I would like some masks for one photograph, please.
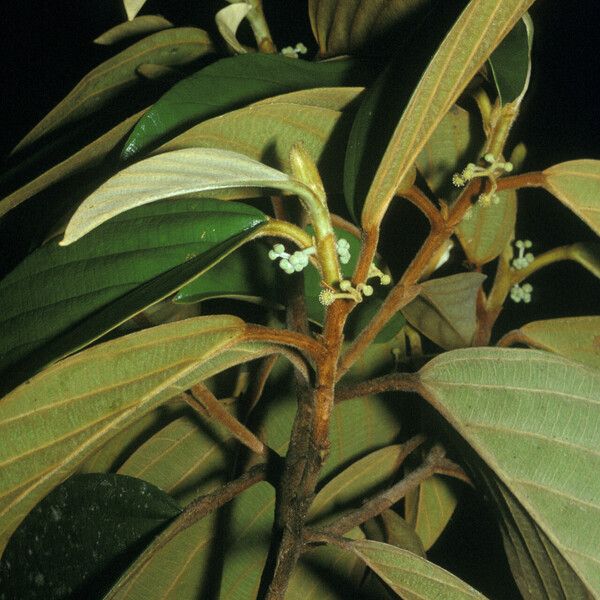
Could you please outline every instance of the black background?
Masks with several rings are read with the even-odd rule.
[[[120,0],[2,0],[0,8],[1,37],[0,156],[4,156],[89,70],[110,56],[110,50],[94,45],[93,38],[125,19]],[[540,169],[561,161],[580,158],[600,158],[599,98],[600,56],[598,45],[599,0],[568,2],[561,0],[538,0],[531,11],[535,27],[534,66],[530,91],[523,107],[521,121],[514,133],[513,141],[523,140],[529,148],[527,169]],[[494,599],[515,597],[503,574],[502,558],[498,553],[498,537],[474,496],[469,497],[434,552],[435,557],[478,585]],[[504,330],[535,319],[599,313],[600,288],[596,280],[577,265],[562,263],[533,276],[534,299],[530,306],[509,305],[500,320],[499,328]],[[533,239],[536,252],[566,243],[597,240],[590,229],[544,192],[527,192],[520,203],[517,237]],[[307,13],[298,7],[306,2],[265,1],[265,9],[278,47],[311,39]],[[205,24],[207,15],[214,14],[213,3],[205,0],[158,2],[149,0],[143,12],[152,14],[154,6],[167,17],[177,18],[177,24]],[[497,574],[489,568],[498,564]],[[473,513],[481,517],[474,522]]]

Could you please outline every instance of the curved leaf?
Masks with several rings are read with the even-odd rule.
[[[426,480],[414,491],[409,493],[405,498],[405,514],[407,522],[412,525],[421,540],[426,551],[430,549],[444,531],[454,512],[458,502],[458,487],[455,481],[438,475],[434,476]]]
[[[149,34],[174,27],[172,23],[160,15],[144,15],[123,23],[118,24],[96,38],[93,42],[100,45],[111,45],[121,42],[126,39],[140,35]]]
[[[352,54],[368,43],[387,33],[397,25],[407,21],[413,23],[416,16],[422,16],[433,3],[429,0],[346,0],[341,4],[337,0],[309,0],[309,14],[313,33],[319,45],[320,53],[326,55]]]
[[[443,117],[454,103],[461,92],[483,63],[534,0],[505,0],[499,4],[496,0],[471,0],[444,40],[431,61],[407,105],[390,141],[366,198],[362,214],[362,224],[367,229],[379,223],[399,185],[405,179],[418,155]]]
[[[27,517],[12,537],[0,562],[0,578],[3,583],[3,594],[14,598],[46,600],[50,598],[65,598],[74,593],[80,597],[98,598],[109,584],[127,564],[136,551],[182,510],[166,493],[142,480],[111,474],[75,475],[52,491]]]
[[[138,124],[123,148],[122,157],[128,159],[189,126],[265,98],[303,89],[349,85],[362,85],[372,79],[373,73],[366,63],[351,59],[319,63],[311,63],[301,60],[291,60],[283,56],[254,53],[219,60],[173,86],[150,110]]]
[[[600,235],[600,160],[583,159],[560,163],[547,169],[543,173],[545,180],[544,187],[591,227],[594,232]]]
[[[225,7],[218,11],[215,16],[215,20],[218,30],[228,46],[234,53],[240,54],[244,54],[248,51],[244,47],[237,39],[236,35],[238,27],[252,8],[251,5],[244,3],[236,3]]]
[[[297,193],[310,193],[304,185],[285,174],[241,154],[219,149],[190,148],[165,153],[145,159],[121,171],[107,181],[83,201],[70,219],[60,246],[71,244],[108,220],[131,209],[163,199],[178,197],[193,193],[249,187],[271,187]]]
[[[204,199],[163,202],[144,207],[118,217],[74,245],[63,248],[52,242],[38,249],[28,257],[0,283],[0,311],[3,334],[0,338],[0,366],[3,370],[4,385],[27,376],[44,365],[87,344],[144,309],[169,295],[209,268],[245,241],[266,218],[263,213],[247,205]]]
[[[118,473],[142,479],[155,485],[169,494],[183,505],[199,495],[210,491],[223,481],[227,468],[229,434],[215,423],[209,423],[188,415],[171,422],[148,440],[135,451],[119,469]]]
[[[344,548],[354,553],[360,558],[399,595],[406,600],[435,600],[439,598],[446,600],[485,600],[484,596],[460,579],[434,564],[406,550],[380,542],[369,540],[358,540],[344,544]]]
[[[490,66],[500,101],[502,105],[520,103],[528,87],[531,71],[531,49],[533,34],[533,24],[529,15],[525,14],[508,34],[491,55],[488,61]]]
[[[527,324],[509,334],[512,343],[523,343],[532,347],[552,352],[600,370],[600,316],[591,316],[589,317],[571,317],[538,321]]]
[[[214,147],[241,153],[290,174],[289,157],[291,146],[300,140],[317,165],[326,190],[331,194],[342,190],[340,167],[340,157],[344,151],[349,131],[348,119],[352,111],[352,105],[362,88],[317,88],[277,96],[202,122],[160,147],[157,152],[162,152],[191,147]]]
[[[477,324],[476,313],[476,301],[479,290],[485,277],[482,273],[461,273],[424,282],[421,286],[420,295],[401,310],[408,322],[441,347],[445,349],[469,346],[475,333]]]
[[[421,369],[420,378],[426,397],[465,439],[515,497],[530,517],[595,596],[600,592],[600,482],[595,474],[600,467],[597,433],[600,427],[600,375],[597,371],[551,354],[530,350],[481,348],[454,351],[439,356]]]
[[[86,168],[90,168],[100,163],[115,147],[119,145],[137,121],[146,111],[140,111],[119,124],[106,133],[75,153],[39,175],[25,185],[16,190],[0,201],[0,216],[5,214],[26,200],[53,184]]]
[[[139,65],[149,63],[171,66],[189,63],[204,55],[214,51],[207,33],[197,28],[176,28],[157,32],[138,42],[97,67],[85,76],[69,94],[20,141],[13,151],[18,152],[35,141],[58,129],[82,119],[96,111],[121,92],[134,84],[139,79],[136,70]]]
[[[0,448],[0,464],[3,474],[0,483],[0,546],[32,507],[51,489],[63,480],[108,439],[161,403],[189,387],[195,382],[229,366],[226,351],[237,343],[231,359],[238,360],[243,349],[244,322],[234,317],[226,316],[201,317],[155,327],[98,345],[48,368],[0,400],[0,432],[3,442]],[[253,354],[260,356],[260,349],[248,349],[247,361]]]

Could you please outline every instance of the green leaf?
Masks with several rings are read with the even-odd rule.
[[[238,496],[218,513],[212,513],[179,534],[161,549],[154,553],[148,562],[139,566],[135,563],[106,596],[105,600],[156,600],[171,597],[180,600],[194,600],[213,597],[255,600],[261,573],[265,562],[272,522],[275,499],[273,489],[266,481],[255,485]],[[227,519],[227,524],[224,530],[219,525],[219,519]]]
[[[353,103],[362,88],[317,88],[277,96],[200,123],[160,147],[158,153],[189,147],[215,147],[241,153],[290,174],[289,157],[291,146],[300,139],[317,165],[325,187],[329,194],[342,191],[339,157],[343,154],[349,132],[349,118],[352,113]]]
[[[492,261],[500,255],[512,238],[516,222],[517,208],[517,195],[515,191],[508,190],[498,192],[499,202],[488,206],[483,206],[479,203],[473,204],[467,218],[463,218],[456,231],[457,236],[469,262],[476,266],[482,266]]]
[[[0,216],[5,214],[26,200],[53,184],[79,172],[84,169],[93,167],[101,163],[104,159],[115,147],[119,145],[138,119],[143,115],[144,111],[140,111],[122,122],[72,155],[42,173],[0,201]]]
[[[165,153],[145,159],[121,171],[107,181],[83,201],[70,219],[60,246],[69,245],[108,220],[131,209],[163,199],[172,198],[194,193],[249,187],[269,187],[301,194],[311,193],[304,185],[287,175],[241,154],[218,149],[190,148]]]
[[[417,600],[421,599],[432,600],[440,598],[447,600],[463,600],[472,599],[485,600],[484,596],[460,579],[434,564],[406,550],[380,542],[369,540],[358,540],[344,544],[344,548],[354,553],[360,558],[399,595],[406,600]]]
[[[174,27],[172,23],[160,15],[144,15],[123,23],[118,24],[96,38],[93,42],[100,45],[113,45],[131,37],[149,34]]]
[[[215,16],[215,21],[219,32],[232,52],[238,54],[244,54],[248,52],[241,43],[237,40],[236,33],[241,23],[252,8],[251,5],[242,2],[227,6],[218,11]]]
[[[545,180],[544,187],[591,227],[594,232],[600,235],[600,160],[583,159],[560,163],[547,169],[543,173]]]
[[[597,433],[600,427],[600,374],[595,370],[548,353],[531,350],[479,348],[449,352],[434,359],[421,370],[420,379],[427,398],[487,464],[523,507],[525,511],[595,596],[600,592],[600,481],[595,475],[600,467]]]
[[[144,479],[165,491],[183,505],[202,494],[207,493],[222,483],[227,469],[230,448],[227,443],[231,436],[221,427],[188,414],[173,421],[158,432],[137,449],[120,468],[118,473]]]
[[[333,515],[345,510],[358,507],[367,497],[384,488],[392,485],[397,477],[402,462],[406,456],[406,448],[402,445],[393,445],[379,449],[353,463],[330,481],[319,491],[309,511],[308,520],[317,521],[329,520]]]
[[[122,157],[128,159],[188,127],[212,117],[223,114],[256,101],[289,92],[305,89],[346,85],[361,85],[369,81],[373,75],[367,63],[349,59],[319,63],[311,63],[301,60],[291,60],[283,56],[254,53],[217,61],[177,84],[160,99],[137,125],[122,151]]]
[[[422,483],[416,490],[409,493],[405,499],[405,514],[407,522],[414,527],[423,544],[425,551],[429,550],[442,534],[449,522],[458,503],[459,488],[456,482],[446,477],[435,475]]]
[[[445,114],[449,111],[461,92],[484,62],[534,0],[506,0],[500,3],[495,0],[471,0],[444,40],[431,61],[415,90],[394,132],[368,193],[362,213],[362,225],[368,229],[379,223],[398,187],[407,176],[416,158]]]
[[[70,597],[74,592],[79,597],[97,598],[127,565],[139,550],[173,518],[181,512],[179,506],[164,492],[143,480],[112,474],[75,475],[52,491],[26,518],[11,538],[0,562],[0,577],[5,597],[44,600]]]
[[[520,103],[528,87],[531,71],[531,48],[533,36],[533,24],[529,15],[525,14],[517,23],[491,55],[488,61],[497,90],[501,105]]]
[[[117,217],[77,243],[65,248],[53,242],[41,247],[28,257],[0,283],[0,310],[3,335],[0,339],[0,366],[4,372],[5,384],[21,379],[48,363],[87,344],[149,306],[168,296],[206,270],[244,242],[266,218],[263,213],[247,205],[203,199],[168,201],[143,207]]]
[[[3,476],[0,482],[0,547],[26,514],[50,489],[63,480],[110,438],[160,404],[199,381],[234,364],[261,356],[266,351],[258,345],[243,344],[244,322],[226,315],[194,318],[152,328],[101,344],[55,364],[11,392],[0,401],[0,435],[3,441],[0,451]]]
[[[139,80],[136,70],[139,65],[149,63],[171,66],[189,63],[204,55],[212,52],[213,48],[207,33],[197,28],[174,28],[155,33],[138,42],[97,67],[87,74],[67,96],[39,123],[16,146],[12,153],[20,151],[35,141],[58,129],[83,119],[111,101],[118,94],[135,84]]]
[[[128,20],[134,19],[143,6],[147,0],[123,0],[123,5],[126,11]]]
[[[600,369],[600,316],[591,316],[587,317],[571,317],[538,321],[527,324],[509,334],[510,343],[522,343],[532,347],[558,354],[566,358],[580,362],[590,367]]]
[[[480,151],[484,143],[484,138],[479,121],[474,115],[457,105],[453,105],[447,114],[443,116],[433,133],[417,157],[416,164],[418,170],[435,196],[449,202],[460,192],[452,183],[452,175],[463,170],[466,163],[473,161]]]
[[[485,275],[478,273],[461,273],[424,282],[418,297],[401,310],[409,323],[442,348],[447,349],[469,346],[475,333],[477,324],[476,313],[476,299]]]
[[[352,54],[368,43],[390,34],[390,30],[407,22],[412,25],[418,17],[423,17],[426,11],[432,4],[431,0],[392,0],[391,2],[383,0],[346,0],[342,3],[332,0],[309,0],[309,14],[313,33],[319,45],[320,53],[326,55]]]
[[[504,485],[492,476],[486,478],[485,485],[488,498],[491,498],[499,517],[504,546],[512,573],[523,597],[527,599],[544,600],[548,598],[563,598],[587,600],[590,596],[575,573],[544,533]]]

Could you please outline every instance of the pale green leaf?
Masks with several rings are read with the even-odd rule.
[[[118,94],[135,84],[139,80],[136,70],[140,64],[151,63],[172,66],[185,64],[213,51],[212,44],[206,32],[195,28],[174,28],[155,33],[138,42],[89,72],[59,104],[18,143],[13,152],[20,151],[30,144],[54,131],[69,125],[86,117],[108,103]]]
[[[190,148],[165,153],[140,161],[116,174],[85,199],[75,212],[68,224],[61,245],[71,244],[106,221],[130,209],[163,199],[181,196],[192,193],[249,187],[270,187],[295,192],[310,193],[302,184],[283,173],[238,153],[217,149]]]
[[[145,15],[137,17],[132,20],[118,24],[96,38],[93,42],[100,45],[110,45],[121,42],[126,39],[140,35],[149,34],[174,27],[172,23],[160,15]]]
[[[390,487],[398,478],[399,469],[406,455],[406,449],[401,445],[394,445],[382,448],[373,452],[353,463],[330,481],[320,490],[311,506],[308,517],[312,521],[320,521],[330,518],[335,514],[351,508],[358,508],[365,499],[386,487]]]
[[[217,12],[215,16],[215,20],[218,30],[228,46],[234,53],[241,54],[248,53],[244,47],[237,39],[236,35],[238,27],[252,8],[250,4],[242,2],[227,6]]]
[[[0,483],[0,539],[4,542],[20,521],[44,494],[65,478],[107,440],[161,403],[188,388],[192,384],[242,360],[249,360],[264,353],[259,346],[250,345],[243,356],[244,323],[237,318],[228,316],[212,316],[191,319],[152,328],[101,344],[55,364],[11,392],[0,401],[0,464],[3,474]],[[235,344],[231,358],[225,352]]]
[[[600,160],[583,159],[560,163],[547,169],[543,173],[545,180],[544,187],[591,227],[600,236]]]
[[[485,600],[484,596],[463,581],[445,570],[407,550],[402,549],[380,542],[368,540],[357,540],[343,545],[348,550],[353,552],[361,559],[397,593],[406,600],[463,600],[472,599]]]
[[[123,4],[126,11],[128,20],[133,20],[146,2],[146,0],[123,0]]]
[[[596,476],[600,466],[599,442],[600,420],[600,375],[597,371],[555,355],[539,351],[495,348],[480,348],[453,351],[435,358],[420,371],[420,378],[425,396],[487,464],[523,507],[526,512],[593,594],[600,594],[600,479]]]
[[[330,193],[342,190],[340,167],[340,157],[343,153],[349,131],[350,106],[363,88],[316,88],[277,96],[202,122],[161,146],[157,152],[162,152],[191,147],[214,147],[241,153],[290,174],[289,155],[292,145],[300,140],[317,165],[326,189]]]
[[[420,484],[418,488],[408,494],[405,499],[405,515],[407,522],[413,526],[422,541],[425,551],[429,550],[444,531],[454,512],[458,502],[458,483],[446,477],[435,475]]]
[[[0,201],[0,217],[23,202],[51,185],[84,169],[93,167],[101,163],[106,156],[117,146],[121,144],[123,140],[136,122],[146,110],[143,110],[125,120],[83,148],[38,176]]]
[[[362,215],[363,226],[368,229],[380,222],[399,184],[407,175],[417,157],[443,117],[450,109],[464,88],[491,53],[531,4],[534,0],[505,0],[500,3],[495,0],[471,0],[444,40],[431,61],[413,94],[397,126],[367,195]]]
[[[593,368],[600,369],[600,316],[569,317],[538,321],[527,324],[507,335],[512,343],[522,343],[537,348],[558,354],[565,357],[582,363]]]
[[[322,54],[336,55],[353,53],[369,42],[387,34],[397,25],[407,21],[414,25],[415,17],[422,16],[431,5],[431,0],[345,0],[341,2],[334,0],[309,0],[309,13],[312,29]]]
[[[268,483],[262,482],[255,485],[238,496],[219,513],[212,513],[184,531],[180,533],[142,565],[134,563],[109,593],[105,596],[105,600],[191,600],[213,597],[216,589],[220,591],[218,597],[240,600],[255,600],[261,573],[266,558],[275,502],[274,490]],[[227,516],[226,536],[219,526],[219,518],[222,514]]]
[[[418,297],[402,309],[403,313],[409,323],[430,339],[443,348],[448,349],[469,346],[476,330],[476,303],[477,295],[485,276],[479,273],[462,273],[432,280],[423,283]]]

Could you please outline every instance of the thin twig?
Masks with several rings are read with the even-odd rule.
[[[418,392],[418,379],[416,375],[412,373],[394,373],[355,384],[347,385],[336,388],[335,397],[335,402],[339,403],[353,398],[391,391]]]
[[[405,198],[411,202],[415,206],[427,217],[432,229],[443,229],[445,225],[444,219],[441,213],[426,195],[415,185],[407,190],[402,191],[401,197]]]

